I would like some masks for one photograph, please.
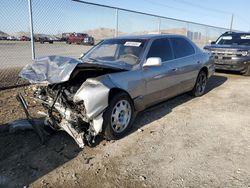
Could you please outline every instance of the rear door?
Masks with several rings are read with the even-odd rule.
[[[191,90],[194,86],[201,62],[199,60],[197,55],[196,54],[195,49],[191,43],[186,39],[182,37],[174,37],[170,39],[174,55],[175,60],[175,64],[177,68],[176,72],[178,72],[180,85],[180,92],[182,93]]]

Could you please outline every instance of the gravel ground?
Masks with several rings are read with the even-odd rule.
[[[14,133],[15,134],[1,133],[0,138],[0,187],[20,187],[24,186],[35,187],[250,187],[250,118],[249,114],[250,108],[250,78],[239,75],[216,73],[209,82],[207,92],[203,97],[193,98],[185,94],[155,106],[139,114],[134,124],[134,129],[123,139],[113,142],[108,142],[99,138],[94,148],[86,147],[81,151],[74,142],[66,133],[59,132],[49,136],[45,145],[41,145],[36,134],[30,131]],[[24,117],[14,99],[15,93],[19,93],[22,88],[0,91],[1,117],[2,124]],[[40,108],[34,102],[33,106],[36,110]],[[33,100],[28,100],[31,105]],[[30,89],[26,89],[28,94]]]

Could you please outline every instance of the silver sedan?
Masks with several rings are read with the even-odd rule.
[[[214,65],[209,54],[199,49],[194,43],[184,36],[176,35],[145,35],[143,36],[130,36],[107,39],[102,41],[85,54],[78,60],[70,58],[57,56],[51,56],[37,59],[35,63],[28,65],[21,71],[20,76],[25,79],[29,80],[35,86],[34,93],[34,98],[41,102],[47,111],[46,124],[57,130],[65,130],[73,137],[80,147],[84,146],[84,139],[90,143],[94,141],[96,135],[101,134],[108,139],[118,139],[124,136],[132,127],[137,112],[141,111],[148,107],[185,92],[189,92],[194,96],[198,97],[204,94],[208,78],[214,73]]]

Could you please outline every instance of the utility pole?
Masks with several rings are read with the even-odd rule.
[[[232,14],[230,28],[231,33],[233,29],[233,27],[234,15],[235,14]]]
[[[32,60],[36,59],[35,58],[35,53],[34,38],[33,21],[32,8],[32,4],[31,0],[28,0],[29,10],[30,26],[30,30],[31,44]]]

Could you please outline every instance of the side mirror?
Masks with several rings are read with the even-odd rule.
[[[85,53],[82,53],[79,58],[80,59],[82,59],[84,57]]]
[[[216,42],[214,41],[212,41],[211,44],[216,44]]]
[[[149,57],[143,65],[143,67],[148,67],[157,66],[161,66],[162,64],[161,58],[157,57],[150,57],[150,59]]]

